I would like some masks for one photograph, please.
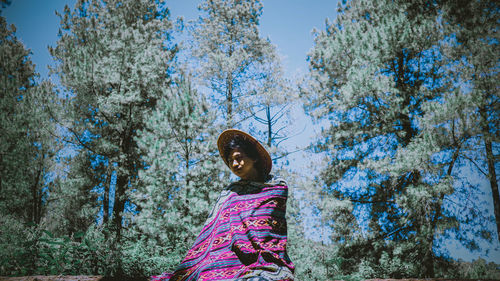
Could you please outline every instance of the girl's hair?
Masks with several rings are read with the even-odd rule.
[[[255,145],[248,139],[242,135],[235,135],[232,139],[225,144],[224,148],[224,154],[228,159],[230,156],[230,152],[235,149],[239,149],[243,151],[247,156],[256,161],[255,163],[258,170],[260,174],[265,176],[264,173],[264,165],[261,164],[259,154]]]

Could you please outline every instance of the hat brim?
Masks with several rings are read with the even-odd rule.
[[[236,129],[229,129],[222,132],[219,136],[217,142],[219,153],[223,160],[226,165],[230,168],[228,161],[228,155],[225,155],[224,149],[225,145],[237,135],[243,136],[249,141],[254,144],[258,153],[259,158],[260,162],[264,167],[263,172],[266,174],[262,176],[267,176],[271,172],[272,166],[272,162],[271,158],[269,154],[262,144],[253,137],[247,133]]]

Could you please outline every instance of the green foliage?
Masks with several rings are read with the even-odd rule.
[[[31,273],[33,263],[36,257],[36,252],[33,246],[37,236],[32,225],[27,225],[20,223],[18,219],[12,216],[6,215],[2,215],[0,218],[0,223],[2,227],[0,230],[0,247],[3,251],[0,251],[0,275],[13,275],[20,274],[25,275]]]
[[[500,278],[500,274],[499,265],[493,262],[487,263],[483,258],[479,258],[470,262],[466,262],[460,259],[457,261],[444,260],[440,260],[439,263],[438,269],[436,272],[436,277],[442,278],[459,279],[482,279],[497,280]]]
[[[57,74],[67,98],[59,99],[49,81],[35,83],[37,76],[26,49],[0,16],[0,129],[0,275],[94,275],[144,277],[175,269],[197,236],[220,190],[227,184],[227,169],[219,158],[215,143],[222,115],[229,126],[242,126],[239,121],[252,117],[252,133],[267,141],[273,155],[287,155],[277,145],[286,138],[287,112],[293,91],[284,77],[274,45],[259,35],[258,26],[263,7],[261,1],[202,1],[200,21],[193,28],[190,52],[202,83],[193,82],[175,59],[177,48],[171,39],[172,25],[165,1],[118,1],[83,0],[62,12],[58,44],[49,50],[58,63],[52,72]],[[461,180],[458,169],[469,162],[490,181],[494,196],[496,187],[498,98],[498,5],[492,1],[379,1],[355,0],[341,2],[338,18],[318,32],[309,58],[311,80],[302,90],[310,115],[326,124],[322,139],[313,148],[326,154],[325,165],[315,163],[313,168],[324,167],[319,178],[291,172],[284,166],[277,172],[289,181],[288,219],[288,252],[296,266],[296,279],[303,280],[439,277],[443,278],[500,279],[499,265],[479,259],[469,263],[437,255],[436,246],[447,235],[456,237],[473,250],[481,239],[491,241],[495,235],[483,226],[491,220],[477,204],[455,203],[467,214],[459,214],[448,204],[455,196],[474,201],[475,183],[455,184]],[[60,154],[62,143],[78,153],[69,157]],[[321,242],[311,240],[311,232],[321,233]],[[196,91],[208,86],[211,97]],[[256,123],[267,125],[267,130],[258,130]]]
[[[8,26],[4,18],[0,16],[0,89],[2,93],[0,97],[0,127],[2,131],[0,139],[0,214],[13,213],[23,220],[39,222],[41,209],[35,203],[42,197],[41,190],[43,179],[44,159],[46,155],[40,151],[46,149],[44,140],[39,137],[40,130],[35,127],[41,122],[49,121],[37,111],[44,101],[36,99],[43,95],[36,95],[39,90],[35,84],[35,77],[34,66],[29,57],[30,51],[25,49],[22,43],[16,38],[14,26]],[[37,148],[35,142],[40,142]]]
[[[66,235],[70,236],[75,233],[88,231],[86,230],[94,224],[100,208],[98,200],[98,193],[89,191],[99,184],[99,179],[94,177],[94,171],[90,169],[92,157],[90,153],[83,152],[68,159],[60,164],[69,166],[68,170],[60,175],[57,183],[51,191],[49,203],[47,201],[47,208],[51,210],[45,217],[44,221],[46,228],[57,236],[61,236]]]
[[[469,93],[455,94],[460,85],[454,76],[462,56],[451,56],[454,64],[447,61],[450,47],[446,24],[451,23],[440,20],[444,10],[454,11],[453,4],[445,2],[411,1],[360,1],[347,1],[340,5],[337,20],[327,23],[326,30],[317,34],[314,47],[309,56],[311,81],[303,92],[307,100],[306,107],[315,118],[328,121],[321,140],[314,147],[319,151],[324,152],[328,163],[322,172],[322,179],[325,183],[321,207],[323,217],[333,225],[332,241],[338,241],[338,254],[342,259],[341,268],[344,273],[393,278],[410,277],[433,277],[438,259],[434,251],[436,243],[444,233],[454,233],[460,236],[457,225],[467,224],[458,212],[448,208],[443,202],[453,194],[456,174],[452,173],[465,149],[466,141],[473,130],[467,128],[469,124],[484,129],[474,120],[475,110],[469,107],[476,101],[481,104],[479,94]],[[352,204],[354,215],[365,214],[364,238],[355,232],[338,233],[338,229],[349,229],[334,210],[339,208],[338,200]],[[498,60],[494,60],[493,67],[484,76],[488,82],[498,72]],[[473,239],[461,236],[465,244],[483,239],[476,233]],[[487,12],[478,8],[477,18],[489,18],[478,11],[493,15],[499,10]],[[488,108],[493,107],[498,97],[489,97]],[[480,29],[491,30],[488,26],[471,25]],[[482,7],[481,0],[470,5]],[[458,95],[460,102],[449,102]],[[482,85],[477,90],[484,93]],[[491,115],[484,120],[494,120]],[[450,27],[456,34],[457,27]],[[491,47],[496,47],[497,43],[490,43]]]
[[[259,20],[262,13],[262,4],[260,0],[228,1],[222,0],[204,1],[198,6],[202,14],[199,21],[193,28],[191,34],[193,38],[190,49],[199,67],[196,72],[204,85],[209,88],[217,106],[221,109],[221,115],[226,122],[227,127],[237,126],[243,120],[249,117],[255,104],[260,104],[259,99],[255,99],[256,95],[265,97],[267,93],[262,88],[269,81],[280,72],[273,73],[272,68],[279,65],[275,48],[269,41],[259,35]]]
[[[54,71],[59,77],[64,90],[72,93],[71,102],[63,123],[72,136],[66,140],[81,149],[87,159],[72,164],[84,166],[72,168],[79,171],[73,178],[80,184],[67,187],[81,190],[85,187],[89,202],[91,198],[93,188],[99,189],[103,195],[102,205],[105,210],[103,220],[113,219],[112,229],[120,239],[126,203],[129,201],[128,192],[135,183],[139,172],[143,167],[140,151],[135,140],[138,131],[144,127],[145,119],[169,86],[172,60],[176,52],[175,47],[169,43],[172,24],[169,19],[169,13],[164,1],[78,1],[73,10],[66,6],[63,13],[59,15],[61,19],[61,28],[57,45],[49,50],[58,63]],[[116,175],[115,192],[114,198],[110,197],[112,175]],[[112,216],[108,216],[107,207],[113,202]]]
[[[171,271],[175,268],[186,253],[189,248],[184,245],[179,243],[179,249],[169,249],[160,244],[155,240],[146,238],[148,236],[141,236],[141,239],[137,240],[137,237],[132,237],[124,243],[122,260],[123,271],[125,276],[138,277],[147,277],[153,275],[158,275],[165,271]]]
[[[498,179],[496,170],[498,166],[497,156],[499,135],[498,124],[499,105],[498,82],[500,75],[499,69],[500,37],[497,31],[500,6],[496,1],[444,1],[443,17],[447,23],[444,28],[451,38],[444,45],[444,51],[450,66],[447,70],[447,74],[450,78],[450,92],[443,103],[444,112],[430,114],[429,125],[438,126],[449,124],[450,128],[443,130],[442,134],[448,137],[448,143],[452,143],[460,148],[457,158],[483,174],[490,185],[493,202],[493,216],[496,223],[497,241],[500,241],[500,196],[498,186]],[[471,182],[468,188],[472,190],[478,189],[477,183]]]
[[[460,276],[461,278],[474,279],[487,279],[498,280],[500,277],[500,272],[498,264],[492,262],[488,263],[482,258],[478,258],[472,262],[461,262],[459,261],[454,263],[455,267],[458,268],[457,276]]]
[[[29,56],[30,52],[16,39],[14,26],[8,27],[4,18],[0,16],[0,52],[2,57],[0,68],[1,94],[0,101],[0,127],[2,131],[0,139],[0,217],[2,228],[0,232],[0,270],[1,274],[29,274],[36,271],[40,247],[38,246],[41,233],[39,227],[47,211],[46,204],[49,193],[55,186],[52,180],[53,170],[56,164],[54,158],[60,147],[59,143],[53,140],[56,135],[56,127],[53,121],[53,117],[59,110],[58,99],[54,91],[54,85],[47,81],[35,82],[36,74]]]
[[[143,159],[147,168],[139,173],[139,183],[131,196],[140,213],[134,216],[133,236],[140,237],[138,247],[130,245],[129,251],[139,259],[140,253],[145,250],[155,254],[150,257],[150,264],[144,268],[144,272],[159,274],[163,270],[173,270],[184,256],[200,230],[219,192],[225,184],[219,179],[224,165],[216,153],[215,140],[216,134],[213,125],[215,117],[202,97],[192,88],[189,80],[183,76],[178,84],[169,91],[164,99],[159,100],[157,109],[150,116],[144,130],[140,132],[138,142],[145,155]]]
[[[7,276],[48,275],[93,275],[97,274],[110,275],[116,270],[119,260],[109,247],[111,241],[106,241],[101,231],[92,226],[87,232],[79,232],[72,236],[56,236],[49,231],[43,230],[43,226],[37,226],[33,224],[21,224],[10,216],[0,218],[3,226],[0,236],[0,245],[3,249],[0,253],[0,275]]]

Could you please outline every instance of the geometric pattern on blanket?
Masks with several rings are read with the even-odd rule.
[[[238,181],[228,186],[220,195],[199,235],[183,260],[173,273],[164,273],[159,276],[152,276],[152,280],[167,280],[171,281],[192,280],[246,281],[251,280],[293,280],[294,266],[287,253],[287,226],[285,217],[288,188],[285,181],[281,179],[274,179],[265,183],[258,183],[246,181]]]

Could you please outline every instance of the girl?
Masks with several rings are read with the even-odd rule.
[[[287,234],[287,227],[285,217],[288,188],[285,181],[270,175],[272,164],[270,155],[258,141],[247,133],[234,129],[230,129],[223,132],[219,137],[217,143],[220,155],[230,170],[241,179],[229,185],[221,194],[194,244],[174,273],[165,273],[160,276],[153,276],[151,280],[203,280],[250,281],[293,280],[294,266],[286,252]]]

